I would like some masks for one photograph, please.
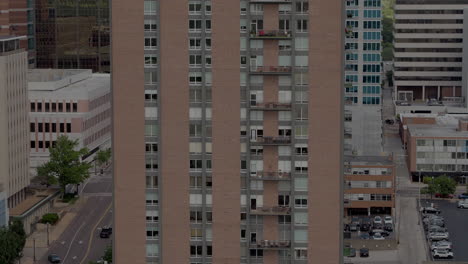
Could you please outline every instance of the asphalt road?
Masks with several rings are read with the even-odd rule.
[[[106,248],[111,245],[111,239],[103,239],[99,238],[99,233],[100,227],[105,225],[110,226],[112,223],[112,212],[111,208],[112,196],[112,176],[107,172],[106,174],[92,177],[85,186],[80,199],[86,199],[86,202],[80,208],[76,216],[57,241],[51,244],[48,252],[36,263],[41,264],[49,263],[47,258],[49,254],[56,254],[62,259],[62,263],[71,264],[88,264],[89,261],[95,261],[101,258]]]
[[[442,211],[441,215],[444,217],[446,226],[448,230],[450,237],[450,241],[452,241],[453,245],[454,261],[468,261],[468,252],[467,248],[468,242],[468,209],[457,209],[456,204],[457,200],[431,200],[436,206],[438,208]]]

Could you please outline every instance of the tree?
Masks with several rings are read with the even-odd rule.
[[[440,193],[442,196],[446,196],[450,194],[453,194],[456,190],[456,185],[457,185],[456,181],[449,177],[445,175],[441,175],[443,176],[436,177],[436,178],[424,177],[424,183],[428,184],[428,193],[430,193],[432,199],[432,195],[436,193]]]
[[[97,152],[96,157],[96,162],[98,166],[102,166],[102,165],[107,163],[110,159],[112,154],[110,148],[109,148],[105,150],[101,150]]]
[[[15,220],[9,228],[0,228],[0,263],[8,264],[12,264],[16,262],[20,258],[21,258],[26,239],[26,235],[21,221]]]
[[[112,247],[108,247],[105,252],[103,258],[103,260],[109,262],[107,263],[112,263]]]
[[[50,156],[50,160],[36,169],[39,177],[44,179],[48,185],[58,183],[59,184],[63,193],[65,193],[65,189],[68,184],[79,184],[89,177],[89,170],[91,165],[81,160],[83,156],[88,154],[88,150],[84,148],[75,151],[78,145],[78,140],[70,140],[67,136],[63,135],[58,137],[55,147],[49,148]]]

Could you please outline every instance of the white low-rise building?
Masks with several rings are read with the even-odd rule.
[[[35,176],[35,168],[47,161],[49,157],[49,147],[53,146],[58,136],[66,135],[71,139],[78,140],[80,148],[86,146],[93,155],[98,150],[110,147],[111,115],[110,74],[94,74],[89,70],[76,70],[36,69],[30,71],[28,77],[29,98],[30,102],[30,147],[31,171]],[[92,161],[92,154],[85,160]]]

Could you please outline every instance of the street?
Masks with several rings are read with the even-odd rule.
[[[109,172],[104,172],[106,174],[94,176],[86,183],[81,195],[80,199],[85,199],[84,203],[77,212],[76,216],[70,224],[64,231],[59,238],[51,244],[47,253],[36,263],[43,264],[49,263],[47,259],[49,254],[56,254],[62,259],[62,263],[71,264],[86,264],[90,261],[95,261],[100,259],[103,255],[106,248],[111,245],[111,239],[103,239],[99,238],[99,228],[106,225],[109,226],[112,224],[112,212],[111,208],[112,202],[112,178]]]

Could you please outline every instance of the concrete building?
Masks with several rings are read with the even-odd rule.
[[[465,36],[468,29],[468,21],[464,19],[467,14],[468,0],[428,0],[424,1],[406,0],[397,0],[395,6],[394,62],[394,74],[395,100],[409,102],[415,105],[421,104],[426,105],[428,100],[433,99],[428,104],[436,106],[440,104],[451,105],[462,105],[466,107],[467,90],[462,88],[463,73],[463,64]]]
[[[345,134],[344,150],[346,154],[363,155],[380,155],[382,151],[382,103],[381,99],[382,95],[381,89],[382,75],[381,43],[382,39],[381,32],[382,6],[380,0],[368,1],[346,0],[346,28],[345,61]]]
[[[33,0],[2,0],[0,3],[0,36],[26,36],[28,37],[20,40],[20,47],[28,51],[28,62],[30,67],[34,67],[35,63],[35,42],[34,17]]]
[[[78,140],[79,148],[87,147],[91,153],[110,147],[111,115],[110,74],[93,74],[91,70],[84,70],[36,69],[30,71],[28,75],[28,82],[30,109],[29,117],[30,121],[30,146],[31,172],[35,174],[35,168],[48,161],[49,157],[48,147],[54,146],[56,138],[60,135],[66,135],[73,140]],[[91,161],[94,155],[90,155],[86,160]]]
[[[29,151],[28,144],[29,140],[28,127],[29,122],[28,113],[28,105],[27,74],[28,67],[27,60],[27,52],[20,47],[20,41],[23,37],[0,37],[0,144],[0,183],[5,183],[5,187],[8,197],[8,204],[9,208],[15,207],[25,196],[24,190],[29,184]]]
[[[453,176],[456,180],[462,183],[468,183],[468,114],[454,114],[440,115],[418,114],[407,114],[402,116],[401,132],[403,143],[406,147],[407,151],[408,168],[413,177],[413,181],[419,181],[419,177],[430,176],[437,176],[445,174],[449,176]]]
[[[110,10],[110,0],[95,0],[63,1],[35,0],[35,19],[37,46],[37,68],[74,69],[91,69],[95,72],[110,73],[110,20],[109,16]]]
[[[380,214],[394,215],[395,201],[395,167],[392,156],[345,156],[344,177],[345,182],[344,201],[345,215],[367,215]]]
[[[221,263],[225,264],[254,263],[310,263],[331,264],[342,263],[342,215],[343,211],[342,176],[343,89],[344,5],[341,0],[322,0],[178,1],[169,0],[141,1],[113,0],[112,5],[112,50],[114,194],[114,260],[119,263]]]

